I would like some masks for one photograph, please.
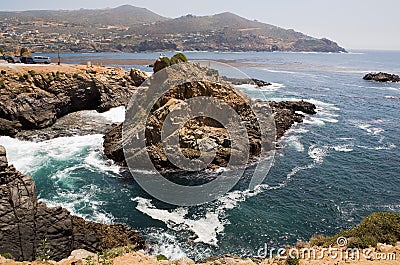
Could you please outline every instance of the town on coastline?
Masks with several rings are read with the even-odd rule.
[[[314,38],[290,29],[289,30],[256,21],[252,21],[231,13],[224,13],[211,16],[199,16],[187,15],[174,19],[163,17],[148,10],[127,5],[115,8],[102,10],[44,11],[0,12],[0,48],[5,52],[13,52],[15,47],[25,46],[37,53],[78,52],[134,52],[167,51],[232,51],[237,52],[258,51],[331,52],[347,52],[336,43],[325,38],[321,39]]]

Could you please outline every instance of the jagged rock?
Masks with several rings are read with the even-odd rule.
[[[0,118],[0,135],[4,135],[13,136],[18,133],[19,130],[21,126],[19,122],[15,122],[5,119]]]
[[[51,208],[47,207],[45,203],[37,201],[35,184],[31,177],[22,174],[16,170],[12,165],[8,167],[0,167],[0,253],[9,253],[17,260],[34,260],[40,251],[41,245],[41,241],[46,239],[46,249],[50,250],[49,256],[55,260],[60,260],[69,256],[71,252],[76,249],[85,249],[95,252],[129,244],[136,244],[138,249],[143,247],[144,241],[140,233],[121,224],[111,225],[99,224],[86,221],[81,218],[73,216],[66,210],[60,207]],[[4,158],[5,151],[3,147],[0,147],[0,157]]]
[[[400,82],[400,77],[397,75],[380,72],[378,73],[369,73],[363,77],[364,80],[382,82]]]
[[[223,76],[225,77],[221,77],[225,80],[232,83],[232,84],[237,85],[249,84],[253,83],[259,87],[263,87],[272,85],[271,83],[261,80],[253,78],[251,79],[247,79],[231,78],[227,77]]]
[[[130,77],[132,80],[135,86],[139,86],[148,78],[147,74],[137,69],[133,68],[130,72]]]
[[[15,73],[9,71],[3,77],[5,85],[0,96],[0,134],[12,136],[21,130],[41,129],[53,125],[57,119],[70,113],[82,110],[96,110],[103,113],[111,108],[126,105],[137,88],[147,77],[145,73],[134,69],[130,72],[118,69],[106,68],[93,68],[89,68],[84,71],[81,69],[76,69],[77,73],[71,74],[48,72],[43,72],[36,74],[27,75],[22,78]]]
[[[2,146],[0,146],[0,170],[8,167],[8,161],[6,155],[6,149]]]
[[[145,139],[140,139],[130,144],[130,154],[137,161],[147,151],[156,169],[161,170],[176,170],[176,168],[168,159],[161,142],[161,129],[168,114],[182,104],[184,100],[200,96],[216,98],[224,102],[236,111],[245,127],[249,138],[245,137],[238,142],[239,148],[231,148],[231,141],[228,131],[219,123],[212,119],[203,117],[190,120],[179,131],[179,142],[181,151],[186,158],[193,159],[198,158],[201,154],[199,146],[201,142],[208,138],[216,148],[216,156],[209,166],[211,168],[225,167],[228,163],[233,152],[242,153],[240,148],[244,148],[248,139],[250,160],[260,155],[262,142],[258,120],[253,110],[257,110],[266,116],[271,114],[271,108],[275,112],[274,116],[277,129],[277,138],[281,137],[295,122],[302,122],[304,116],[299,111],[309,114],[315,114],[315,105],[305,102],[283,102],[279,103],[258,102],[254,104],[248,96],[238,90],[231,83],[213,81],[212,79],[218,77],[206,75],[207,69],[197,69],[195,76],[200,80],[207,80],[184,82],[174,86],[157,101],[147,120]],[[124,166],[127,164],[122,141],[122,125],[116,125],[104,136],[104,151],[106,156]],[[168,68],[166,73],[161,73],[173,79],[182,77],[185,81],[185,75],[193,76],[191,67],[196,68],[196,64],[182,64],[179,71]],[[139,128],[134,124],[125,123],[125,136],[133,135],[129,139],[134,139],[138,133]],[[147,149],[139,148],[135,149],[136,143],[144,141],[147,145]],[[268,144],[272,145],[275,140],[275,131],[273,137]],[[142,113],[142,111],[135,110],[135,113]],[[138,93],[146,93],[145,89]],[[239,130],[234,126],[233,131]],[[263,128],[269,130],[276,128]]]
[[[121,144],[122,146],[121,140],[122,142],[122,124],[113,124],[111,129],[105,134],[103,146],[106,157],[111,158],[118,164],[126,166],[125,161],[124,153]]]
[[[59,264],[77,264],[78,262],[82,262],[82,263],[88,259],[90,257],[92,258],[90,259],[94,261],[98,260],[98,255],[96,254],[83,249],[77,249],[79,250],[74,250],[69,257],[60,261]]]
[[[396,250],[395,246],[379,243],[378,243],[376,248],[379,252],[386,253],[392,253],[396,251]]]
[[[295,122],[300,123],[303,121],[304,115],[298,112],[311,115],[316,114],[316,106],[311,103],[302,101],[296,102],[291,102],[285,101],[283,102],[271,102],[269,103],[275,114],[274,118],[275,117],[277,136],[278,139],[282,137],[286,131],[290,129]]]

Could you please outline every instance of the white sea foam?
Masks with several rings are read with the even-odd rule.
[[[288,179],[290,179],[294,176],[299,172],[303,170],[311,169],[315,167],[315,163],[311,163],[313,164],[309,164],[304,166],[298,166],[292,169],[290,173],[287,175]]]
[[[154,238],[157,242],[156,244],[152,244],[148,254],[152,255],[156,255],[161,254],[165,255],[168,259],[173,260],[178,260],[187,256],[186,254],[179,245],[181,245],[179,241],[175,236],[163,231],[157,230],[159,231],[154,231],[148,232],[146,233],[149,238]]]
[[[300,142],[301,136],[297,135],[289,135],[288,137],[284,138],[283,142],[286,143],[291,147],[293,147],[296,151],[300,152],[304,152],[304,145]]]
[[[217,238],[217,234],[222,232],[224,228],[223,224],[219,221],[218,213],[207,212],[205,216],[196,220],[187,218],[185,217],[188,213],[188,207],[180,207],[172,211],[165,210],[156,208],[149,199],[145,199],[140,197],[137,197],[131,200],[138,203],[136,209],[145,214],[146,214],[156,220],[162,221],[171,229],[176,231],[189,230],[193,232],[197,237],[193,242],[202,242],[208,244],[217,246],[218,241]]]
[[[372,124],[362,121],[352,121],[353,124],[357,127],[365,131],[369,134],[372,135],[378,135],[385,131],[383,130],[385,129],[375,126]],[[374,122],[376,123],[380,123],[383,122],[378,120]]]
[[[385,96],[385,98],[390,99],[400,99],[400,97],[398,96]]]
[[[109,111],[103,113],[99,113],[96,111],[85,111],[81,113],[83,113],[82,116],[94,119],[99,118],[103,118],[111,122],[116,123],[121,123],[125,121],[125,108],[124,106],[120,106],[109,110]]]
[[[0,137],[0,145],[6,146],[9,164],[13,164],[20,172],[27,174],[33,174],[43,168],[53,165],[59,165],[59,167],[55,166],[51,166],[53,172],[48,172],[49,176],[40,176],[43,177],[48,177],[54,184],[56,195],[50,199],[44,200],[51,206],[62,206],[72,213],[93,221],[104,223],[112,223],[114,219],[111,214],[101,211],[99,205],[102,203],[96,200],[96,194],[101,190],[96,185],[90,184],[78,187],[76,185],[84,176],[78,176],[74,173],[82,169],[87,169],[94,172],[99,172],[113,176],[118,176],[119,167],[112,165],[110,161],[105,161],[102,156],[102,135],[88,135],[86,136],[63,137],[37,143],[35,142],[23,141],[7,137]],[[83,205],[85,210],[91,214],[78,215]]]
[[[353,150],[353,145],[340,145],[331,147],[333,149],[338,152],[352,152]]]
[[[251,90],[262,91],[275,91],[285,87],[285,85],[280,83],[270,83],[272,84],[267,86],[261,87],[256,86],[258,85],[252,84],[248,84],[234,85],[239,89]]]
[[[268,72],[274,73],[278,73],[293,74],[298,74],[298,72],[289,71],[285,70],[280,70],[266,69],[262,69]]]
[[[164,222],[169,229],[176,231],[191,231],[196,235],[193,242],[200,242],[215,246],[218,244],[218,235],[223,233],[225,226],[230,223],[225,218],[227,210],[231,210],[239,206],[239,203],[245,201],[249,198],[256,196],[267,190],[278,189],[283,187],[288,183],[286,181],[276,186],[271,187],[266,184],[262,184],[258,186],[253,190],[249,190],[241,191],[237,190],[229,192],[215,201],[206,205],[206,211],[204,216],[190,217],[188,215],[189,207],[179,207],[174,210],[170,210],[158,209],[153,205],[151,200],[138,197],[131,199],[137,204],[136,209],[156,220]]]
[[[315,162],[319,164],[323,163],[325,156],[326,158],[327,152],[327,147],[318,147],[317,145],[313,145],[309,147],[308,154]]]
[[[389,143],[385,144],[381,146],[369,146],[357,145],[357,147],[368,150],[378,150],[376,151],[383,150],[392,150],[397,148],[397,145],[392,143]]]
[[[67,191],[59,191],[56,197],[51,200],[45,199],[39,199],[44,202],[50,207],[55,207],[60,206],[66,209],[73,215],[81,217],[87,220],[104,224],[114,224],[115,220],[114,216],[110,213],[105,212],[99,209],[99,205],[102,204],[94,199],[94,194],[100,189],[96,186],[92,184],[85,187],[83,187],[84,191],[72,193]],[[82,214],[79,210],[84,210],[92,212],[89,214]],[[77,205],[85,205],[81,208],[77,209]]]

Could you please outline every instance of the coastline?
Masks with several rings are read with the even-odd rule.
[[[25,70],[24,69],[24,71],[25,71]],[[380,263],[379,262],[379,264],[380,264]]]

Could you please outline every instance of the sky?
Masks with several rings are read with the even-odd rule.
[[[294,29],[311,36],[320,38],[325,37],[335,41],[340,45],[348,49],[400,50],[400,36],[399,32],[400,20],[400,0],[394,0],[300,0],[207,0],[196,1],[182,0],[71,0],[65,1],[45,0],[15,0],[11,1],[2,1],[0,7],[1,11],[43,9],[74,9],[87,8],[91,9],[98,8],[116,7],[125,4],[146,8],[160,15],[173,18],[188,14],[199,15],[210,15],[225,12],[231,12],[252,20],[256,20],[289,29]]]

